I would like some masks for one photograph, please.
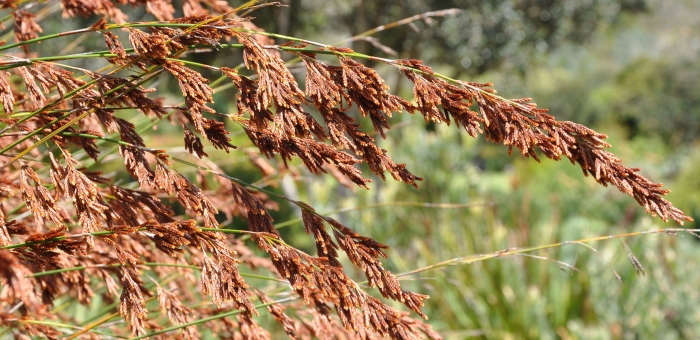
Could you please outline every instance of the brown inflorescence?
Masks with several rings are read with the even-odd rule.
[[[427,122],[454,124],[473,137],[483,134],[489,141],[516,148],[526,157],[567,158],[604,185],[611,184],[631,196],[652,215],[682,223],[691,219],[662,197],[669,191],[624,165],[607,150],[606,136],[579,124],[559,121],[526,99],[506,99],[496,95],[490,84],[456,81],[435,73],[419,60],[372,59],[394,67],[413,83],[413,102],[392,94],[378,72],[357,60],[368,57],[349,50],[296,39],[281,46],[223,1],[189,0],[182,2],[184,17],[175,19],[176,10],[170,0],[101,1],[61,0],[64,17],[103,15],[92,27],[65,34],[103,34],[107,50],[102,53],[112,71],[95,71],[34,59],[8,58],[0,75],[0,100],[5,113],[0,141],[5,162],[0,171],[0,324],[17,336],[23,333],[50,338],[62,336],[52,327],[25,321],[49,318],[52,303],[66,296],[86,306],[97,296],[110,303],[118,299],[117,311],[130,326],[96,324],[76,331],[73,336],[98,336],[96,330],[120,337],[131,335],[153,337],[180,328],[178,336],[196,340],[202,333],[201,319],[223,338],[269,339],[275,336],[258,323],[257,315],[266,308],[290,339],[441,338],[426,322],[410,314],[428,318],[421,310],[427,295],[404,290],[398,278],[382,265],[389,246],[321,214],[307,204],[242,181],[209,159],[210,147],[242,156],[262,173],[264,185],[280,185],[280,177],[330,173],[343,185],[369,188],[370,179],[361,171],[363,164],[381,180],[389,176],[415,187],[422,179],[394,160],[375,141],[390,136],[392,115],[403,112],[420,113]],[[185,150],[195,156],[191,162],[149,146],[141,127],[123,113],[127,110],[138,110],[155,124],[167,118],[181,130]],[[282,201],[300,208],[304,229],[316,245],[315,254],[309,254],[287,242],[271,217]],[[236,68],[199,64],[186,59],[201,48],[215,51],[223,47],[241,47],[244,64]],[[15,38],[26,54],[40,30],[34,14],[18,8],[17,2],[6,2],[15,20]],[[183,103],[166,106],[162,89],[141,86],[162,73],[170,74],[178,83]],[[215,85],[224,79],[236,88],[236,114],[225,115],[214,102]],[[142,6],[160,22],[130,25],[120,5]],[[284,50],[299,58],[307,74],[302,87],[281,55]],[[115,158],[121,159],[124,175],[94,171]],[[366,286],[352,279],[350,266],[365,275]],[[241,132],[241,149],[232,144],[232,129]],[[205,76],[213,70],[223,77],[212,84]],[[184,172],[175,162],[191,165],[198,173]],[[410,312],[388,306],[387,299],[399,302]],[[121,41],[114,29],[122,29],[129,42]],[[361,122],[366,118],[374,131],[364,131]],[[320,53],[331,55],[333,63],[319,60]],[[640,272],[644,270],[636,257],[629,257]],[[110,154],[104,142],[119,145]],[[23,157],[28,153],[41,163]]]

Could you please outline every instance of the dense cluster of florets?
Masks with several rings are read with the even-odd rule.
[[[208,157],[202,137],[216,149],[235,150],[221,116],[210,105],[215,91],[193,65],[221,72],[236,86],[238,114],[230,117],[260,151],[245,154],[267,177],[277,171],[259,155],[288,162],[298,159],[313,173],[331,173],[365,189],[370,181],[357,166],[364,163],[378,177],[390,176],[415,187],[421,179],[382,150],[351,114],[353,105],[362,117],[369,117],[375,132],[385,139],[392,113],[421,113],[426,121],[458,125],[473,137],[483,133],[491,141],[520,149],[521,154],[537,159],[539,153],[556,161],[566,156],[603,185],[612,184],[635,198],[649,213],[681,223],[689,218],[662,197],[668,192],[619,162],[606,148],[605,136],[575,123],[558,121],[525,99],[508,100],[496,95],[490,85],[455,81],[434,73],[419,60],[374,59],[397,68],[415,85],[413,102],[394,95],[377,72],[354,59],[368,57],[347,49],[298,40],[279,46],[222,1],[184,0],[184,18],[175,19],[171,1],[108,1],[62,0],[64,16],[105,16],[89,28],[64,34],[101,32],[108,50],[95,55],[111,62],[111,71],[70,70],[32,55],[32,41],[42,32],[35,15],[18,8],[20,1],[5,1],[3,6],[13,9],[16,43],[0,46],[0,51],[20,46],[24,52],[0,62],[0,99],[4,108],[0,145],[3,157],[0,180],[0,276],[1,296],[0,325],[9,326],[17,336],[25,333],[57,338],[62,335],[53,328],[25,321],[51,317],[53,302],[67,294],[86,304],[97,294],[108,300],[119,300],[118,309],[135,336],[153,336],[170,331],[149,314],[148,302],[156,299],[163,316],[187,339],[200,337],[195,321],[208,318],[208,324],[223,337],[265,339],[271,335],[254,320],[259,308],[265,307],[291,338],[374,338],[377,334],[403,340],[417,337],[440,338],[429,326],[368,293],[375,288],[383,298],[398,301],[420,316],[425,295],[403,290],[396,276],[381,264],[387,246],[318,213],[305,203],[278,196],[301,208],[304,227],[316,242],[316,255],[305,253],[284,241],[268,211],[277,206],[268,193],[241,181],[209,164],[195,166],[216,178],[219,188],[209,189],[203,179],[197,183],[174,169],[172,161],[183,161],[147,146],[137,126],[118,115],[122,109],[135,109],[156,120],[168,119],[182,126],[185,149],[201,159]],[[130,187],[80,164],[78,154],[83,152],[98,165],[103,161],[101,142],[116,142],[126,170],[138,184]],[[191,63],[183,56],[201,46],[242,48],[246,70]],[[247,282],[240,267],[270,269],[272,282],[284,283],[296,296],[287,308]],[[184,101],[183,105],[166,105],[142,84],[165,73],[177,79]],[[161,23],[130,25],[119,4],[142,6]],[[305,89],[298,84],[279,52],[297,56],[306,69]],[[248,230],[219,230],[216,213],[247,218]],[[353,281],[339,259],[341,252],[366,275],[366,285]],[[214,305],[187,305],[183,300],[194,301],[194,284]],[[124,335],[120,326],[93,327],[75,331],[74,336],[102,330]],[[267,256],[257,256],[242,239],[249,238]],[[168,199],[177,200],[187,214],[176,215]],[[45,164],[23,159],[27,154],[39,158],[43,147]],[[336,57],[337,64],[318,60],[319,53]],[[123,28],[130,48],[112,32]],[[103,137],[118,133],[119,141]],[[321,122],[308,112],[318,111]],[[123,77],[124,69],[137,73]]]

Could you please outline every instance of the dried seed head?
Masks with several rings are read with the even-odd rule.
[[[15,102],[13,93],[10,85],[4,75],[9,75],[8,71],[2,71],[0,74],[0,99],[2,102],[4,107],[5,113],[9,114],[14,112],[13,106]]]
[[[118,1],[104,0],[61,0],[61,6],[63,10],[63,17],[74,17],[78,15],[85,17],[88,17],[94,15],[100,15],[108,17],[117,23],[125,23],[128,18],[124,13],[115,6],[115,3],[123,2],[122,0]]]
[[[146,309],[145,300],[141,291],[141,287],[135,282],[127,270],[123,270],[123,274],[121,279],[122,291],[120,299],[119,310],[120,315],[130,324],[132,330],[132,334],[138,336],[146,333],[146,320],[148,316],[148,312]]]
[[[21,10],[15,11],[12,14],[14,18],[14,36],[16,42],[20,42],[32,39],[39,37],[38,36],[37,32],[41,33],[43,31],[39,25],[34,21],[36,14]],[[25,53],[29,53],[29,45],[23,45],[22,48]]]
[[[63,221],[61,210],[56,204],[55,200],[41,183],[39,177],[35,171],[22,161],[20,161],[20,186],[23,198],[29,207],[36,216],[47,218],[54,222],[57,225],[62,225]],[[34,185],[30,184],[30,180],[34,182]]]
[[[34,81],[34,76],[29,71],[26,67],[19,67],[18,69],[24,81],[32,103],[33,104],[32,109],[35,110],[41,107],[43,107],[46,99],[41,91]]]
[[[143,57],[152,58],[165,58],[169,56],[171,52],[168,43],[169,39],[165,36],[159,33],[151,34],[135,29],[128,28],[129,36],[129,40],[136,52]]]
[[[157,285],[157,290],[158,300],[161,308],[162,314],[167,316],[170,321],[175,325],[180,325],[188,323],[193,320],[194,312],[193,310],[183,305],[174,293],[168,291]],[[184,334],[187,339],[199,339],[200,335],[196,327],[192,326],[184,327]]]

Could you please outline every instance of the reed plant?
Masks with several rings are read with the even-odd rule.
[[[224,1],[186,0],[178,11],[169,0],[128,1],[78,0],[44,1],[2,1],[9,13],[2,22],[14,21],[14,41],[0,45],[0,99],[4,108],[0,138],[2,201],[0,208],[0,333],[18,338],[199,338],[209,333],[221,338],[268,339],[280,328],[291,338],[438,338],[421,309],[428,295],[404,289],[398,277],[457,263],[467,263],[561,245],[508,249],[480,256],[435,263],[408,273],[393,273],[385,268],[388,245],[366,235],[299,200],[271,188],[302,165],[311,174],[329,174],[345,186],[369,189],[370,174],[381,180],[391,179],[416,187],[423,180],[380,147],[376,138],[387,138],[392,114],[420,114],[426,122],[453,125],[472,137],[482,136],[530,158],[567,159],[603,186],[610,185],[634,198],[650,215],[680,223],[693,220],[664,198],[669,191],[623,163],[607,150],[606,136],[582,125],[556,119],[527,98],[509,99],[499,96],[490,84],[456,80],[434,71],[420,60],[390,59],[362,54],[347,48],[266,32],[254,25],[247,14],[264,5],[252,1],[233,8]],[[275,224],[272,216],[281,203],[298,207],[304,230],[315,243],[315,251],[304,251],[290,242],[294,220]],[[49,34],[43,31],[39,18],[59,3],[63,16],[94,19],[89,27]],[[84,53],[41,54],[44,45],[84,36],[103,39],[106,49]],[[414,84],[411,101],[391,93],[380,73],[361,62],[368,60],[391,68]],[[240,174],[228,172],[209,155],[214,149],[249,162],[259,170],[258,181],[242,180]],[[158,132],[147,138],[147,130],[176,131],[190,157],[177,157],[160,146]],[[212,65],[191,60],[199,53],[241,54],[243,64]],[[234,88],[237,111],[228,115],[214,108],[214,94]],[[163,78],[176,80],[182,100],[167,99],[166,90],[152,85]],[[142,7],[156,21],[132,22],[122,7]],[[290,69],[293,64],[306,71],[302,86]],[[77,67],[70,61],[92,59],[94,68]],[[261,313],[269,315],[279,324],[263,326]],[[365,279],[352,279],[351,268],[360,269]],[[629,255],[637,271],[643,269],[638,259]],[[687,232],[683,229],[665,229],[657,232]],[[236,148],[239,140],[251,148]],[[161,126],[169,121],[177,130]],[[231,222],[245,220],[245,228]],[[211,81],[205,74],[219,75]]]

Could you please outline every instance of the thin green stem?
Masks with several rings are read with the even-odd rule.
[[[191,322],[180,325],[170,327],[157,331],[140,336],[131,338],[128,340],[137,340],[146,338],[166,333],[184,328],[191,326],[196,326],[201,325],[207,322],[239,314],[245,311],[241,310],[236,310],[218,314],[210,317],[204,318]],[[285,299],[279,300],[267,303],[255,305],[256,309],[264,308],[271,305],[295,300],[298,298],[287,298]]]
[[[38,277],[58,274],[66,272],[79,271],[91,268],[100,268],[119,267],[123,265],[120,263],[114,263],[110,264],[104,264],[88,266],[79,266],[46,271],[34,273],[27,277]],[[196,270],[201,270],[199,266],[171,263],[145,262],[137,264],[137,266],[156,267],[171,267],[184,268]],[[241,276],[246,277],[265,280],[269,281],[282,282],[286,283],[287,281],[265,276],[246,273],[240,273]],[[207,228],[200,228],[203,229],[212,229],[212,231],[222,231],[221,229]]]
[[[69,238],[91,236],[100,236],[114,234],[114,231],[98,231],[96,232],[86,233],[67,236],[60,236],[52,238],[39,241],[34,241],[22,243],[3,246],[0,246],[0,249],[12,249],[29,246],[41,244],[49,242],[63,241]]]
[[[431,270],[449,266],[475,263],[489,259],[497,258],[526,253],[541,250],[565,246],[565,245],[582,244],[613,239],[622,239],[626,238],[652,234],[660,234],[662,233],[674,235],[678,233],[684,232],[692,234],[697,237],[700,229],[667,228],[653,230],[627,233],[614,235],[602,236],[588,238],[572,241],[568,241],[536,246],[520,248],[511,248],[486,254],[481,254],[455,258],[439,262],[434,264],[397,275],[397,277],[411,275]]]
[[[24,319],[20,319],[15,322],[30,324],[35,324],[48,326],[53,327],[81,330],[85,329],[83,327],[55,322],[49,321],[32,320]],[[121,339],[128,339],[128,337],[117,335],[103,331],[95,330],[91,330],[91,332],[99,335],[103,335]]]
[[[21,152],[6,163],[0,166],[0,171],[15,161],[43,143],[47,141],[59,133],[86,117],[94,111],[94,109],[89,109],[67,123],[51,132],[34,144]],[[161,66],[159,65],[153,67],[140,76],[150,76],[133,85],[122,93],[108,100],[106,104],[109,104],[115,101],[122,96],[137,88],[144,83],[150,80],[158,74],[156,73]],[[55,124],[58,120],[54,120],[40,129],[36,129],[26,136],[20,139],[16,142],[0,151],[1,155],[18,144],[37,134],[43,130]],[[124,83],[103,94],[103,96],[108,96],[125,87],[129,83]],[[69,112],[66,116],[73,112]]]
[[[0,51],[8,50],[9,49],[35,43],[57,38],[62,37],[90,32],[97,31],[92,28],[84,28],[81,29],[53,34],[42,36],[32,39],[22,41],[12,44],[8,44],[0,47]]]
[[[119,313],[117,312],[110,314],[106,314],[110,311],[119,305],[119,302],[115,302],[106,308],[102,310],[93,317],[87,320],[85,323],[89,323],[84,329],[78,332],[72,334],[66,339],[68,340],[76,338],[80,335],[92,330],[98,326],[106,322],[115,317],[119,316]],[[166,277],[162,282],[158,283],[154,282],[150,282],[146,283],[147,289],[152,290],[157,285],[165,285],[170,282],[178,278],[180,276],[174,274]],[[145,301],[147,303],[156,299],[156,296],[155,296]]]
[[[96,79],[92,81],[87,83],[74,90],[69,92],[64,96],[50,103],[39,109],[32,112],[28,115],[16,122],[11,125],[6,126],[3,130],[0,130],[0,134],[15,126],[16,126],[41,113],[45,110],[54,106],[60,103],[66,99],[71,97],[84,90],[96,83]],[[0,153],[1,154],[20,143],[19,141],[7,147],[2,151]],[[76,109],[68,110],[69,114],[75,111]]]

